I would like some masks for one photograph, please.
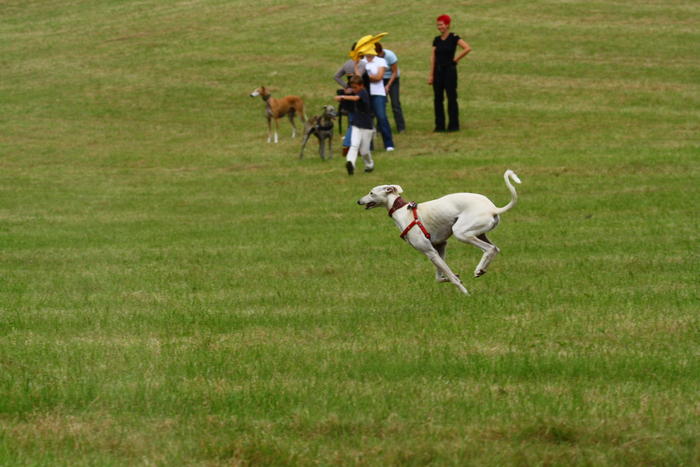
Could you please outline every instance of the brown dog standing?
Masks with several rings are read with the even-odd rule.
[[[254,97],[261,96],[266,105],[266,116],[268,124],[268,143],[272,141],[272,119],[275,123],[274,136],[274,142],[278,143],[278,120],[286,115],[288,116],[293,129],[292,133],[292,137],[296,137],[296,126],[294,120],[295,115],[298,114],[303,122],[307,121],[304,111],[304,105],[303,101],[300,97],[291,95],[278,99],[272,97],[268,88],[261,86],[253,91],[249,97]]]

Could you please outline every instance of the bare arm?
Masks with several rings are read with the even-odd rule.
[[[369,75],[369,77],[370,81],[375,82],[379,82],[383,81],[383,77],[386,69],[386,67],[379,67],[377,73],[373,75]]]
[[[457,43],[463,50],[454,60],[455,63],[457,63],[469,53],[472,51],[472,50],[468,43],[467,43],[462,39],[460,39]]]
[[[345,77],[346,73],[344,67],[344,66],[338,70],[334,76],[334,80],[343,88],[347,87],[347,83],[343,81],[342,77]]]
[[[436,49],[434,45],[432,48],[431,57],[431,63],[429,76],[428,80],[428,84],[432,86],[434,78],[435,62],[435,53]]]
[[[337,95],[339,96],[335,96],[335,100],[340,102],[341,101],[343,100],[358,101],[360,100],[360,97],[357,95]]]
[[[365,70],[363,66],[362,67],[362,62],[359,60],[355,60],[354,65],[354,74],[360,76],[362,76]]]
[[[387,91],[391,86],[397,77],[398,71],[398,65],[395,63],[391,65],[391,76],[386,86]]]

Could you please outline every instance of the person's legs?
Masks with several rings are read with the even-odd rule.
[[[391,104],[392,113],[396,124],[397,132],[401,132],[405,131],[405,122],[404,117],[402,111],[400,100],[400,78],[396,78],[392,84],[389,90],[389,97]],[[388,84],[389,79],[385,79],[385,85]]]
[[[444,89],[445,91],[444,84],[443,74],[440,68],[436,68],[433,82],[434,100],[435,126],[434,131],[445,131],[445,118],[443,101]]]
[[[362,140],[362,131],[360,128],[352,126],[351,129],[351,143],[346,158],[346,168],[350,176],[354,173],[355,164]]]
[[[348,127],[344,136],[342,144],[343,147],[349,148],[351,145],[352,122],[353,114],[349,112],[348,117]]]
[[[374,162],[372,158],[370,148],[370,144],[373,138],[374,130],[363,130],[365,129],[359,131],[362,133],[359,151],[362,156],[364,163],[365,167],[364,172],[371,172],[374,168]]]
[[[394,147],[394,144],[390,126],[386,114],[386,96],[374,95],[370,98],[373,110],[377,119],[378,128],[382,136],[385,149]]]
[[[446,81],[445,88],[447,96],[448,106],[447,104],[449,121],[447,129],[449,131],[456,131],[460,129],[459,116],[459,111],[457,97],[457,71],[456,67],[451,67],[446,75]]]

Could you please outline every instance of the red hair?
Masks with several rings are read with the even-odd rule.
[[[449,26],[451,22],[451,17],[448,15],[444,14],[440,16],[437,19],[438,22],[442,22],[445,24]]]

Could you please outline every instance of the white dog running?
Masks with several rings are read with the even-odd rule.
[[[486,197],[480,194],[468,193],[460,193],[450,194],[438,199],[417,204],[407,202],[401,198],[402,188],[397,185],[381,185],[372,189],[369,194],[359,199],[357,203],[369,209],[384,205],[401,232],[401,238],[406,239],[413,247],[422,252],[432,261],[436,268],[436,281],[441,282],[451,282],[465,294],[469,294],[457,275],[453,273],[445,261],[446,242],[452,234],[460,241],[471,244],[481,249],[484,253],[474,272],[475,278],[485,274],[490,263],[500,250],[487,239],[486,233],[494,229],[500,221],[500,215],[513,207],[517,202],[517,193],[510,180],[521,183],[517,175],[510,169],[504,173],[505,184],[511,193],[511,202],[499,209]]]

